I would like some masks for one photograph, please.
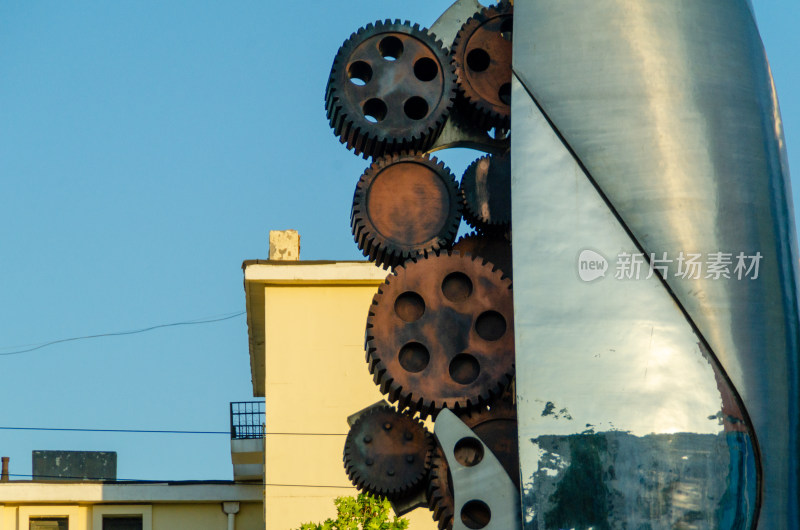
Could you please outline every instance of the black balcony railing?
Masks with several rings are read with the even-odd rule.
[[[254,401],[250,402],[230,402],[230,425],[231,439],[249,439],[264,438],[265,413],[264,408],[264,401]]]

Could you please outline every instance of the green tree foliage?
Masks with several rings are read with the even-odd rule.
[[[322,523],[306,523],[300,526],[299,530],[407,530],[409,523],[407,519],[394,516],[390,519],[391,505],[387,500],[374,498],[366,494],[360,494],[356,497],[339,497],[334,500],[337,511],[337,516],[336,520],[328,519]]]

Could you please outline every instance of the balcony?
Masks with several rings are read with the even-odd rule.
[[[264,440],[265,424],[264,401],[254,401],[252,402],[230,402],[230,411],[231,453],[232,458],[234,481],[264,481]]]

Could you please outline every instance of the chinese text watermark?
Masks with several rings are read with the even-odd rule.
[[[759,251],[753,254],[718,251],[704,254],[698,253],[681,252],[676,256],[669,256],[667,252],[645,254],[621,252],[617,255],[614,264],[614,279],[627,280],[650,279],[656,272],[664,279],[674,278],[689,279],[715,279],[758,280],[760,263],[763,257]],[[582,281],[590,282],[605,276],[610,266],[607,259],[596,251],[586,249],[582,251],[578,258],[578,274]]]

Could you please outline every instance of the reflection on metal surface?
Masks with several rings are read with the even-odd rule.
[[[636,436],[643,445],[664,443],[663,434],[713,435],[698,427],[713,397],[714,381],[721,380],[715,411],[735,406],[750,424],[759,446],[743,431],[726,429],[712,436],[724,439],[731,451],[726,464],[718,442],[695,442],[718,456],[706,458],[726,483],[717,519],[695,519],[694,507],[686,512],[685,528],[748,528],[754,515],[753,492],[760,498],[758,529],[800,528],[800,479],[798,403],[798,254],[779,111],[769,68],[748,1],[742,0],[559,1],[529,0],[515,3],[514,70],[527,91],[518,84],[513,96],[513,173],[514,257],[517,345],[519,388],[522,468],[530,473],[538,469],[542,448],[533,450],[530,438],[569,434],[563,423],[590,423],[595,433],[604,432],[636,393],[646,392],[629,410],[633,427],[614,422],[613,428]],[[577,256],[586,246],[611,260],[621,252],[677,256],[682,253],[762,255],[759,278],[751,280],[665,275],[666,286],[657,280],[616,282],[612,265],[605,276],[584,284],[575,273]],[[539,145],[550,127],[538,114],[534,100],[602,194],[589,199],[587,178],[563,148],[561,166]],[[554,400],[541,384],[561,378],[577,393],[581,382],[585,386],[586,415],[577,415],[573,406]],[[574,420],[540,428],[545,422],[533,417],[536,408],[526,392],[553,403],[556,411],[566,408]],[[656,393],[667,400],[659,411],[645,389],[652,388],[653,362],[664,370]],[[612,354],[622,359],[619,373],[594,370],[595,362]],[[732,495],[739,495],[744,516],[724,512]],[[687,376],[658,364],[689,363],[696,363]],[[688,495],[701,490],[672,488],[670,495]],[[562,451],[570,443],[540,439]],[[647,419],[633,413],[642,407],[656,415]],[[616,463],[631,458],[609,451]],[[760,484],[753,484],[753,468],[760,472]],[[615,434],[606,442],[627,440]],[[525,435],[526,420],[535,426]],[[648,420],[658,427],[647,433]]]
[[[440,412],[435,422],[434,431],[444,454],[452,477],[454,500],[454,515],[453,526],[454,530],[464,530],[468,528],[481,528],[487,530],[512,530],[519,528],[520,508],[517,489],[500,462],[487,446],[452,412],[446,409]],[[459,452],[470,456],[468,461],[458,456]]]
[[[514,247],[518,414],[525,528],[636,528],[645,523],[655,528],[740,528],[755,515],[755,455],[742,413],[710,355],[657,276],[635,280],[616,280],[613,270],[591,282],[580,279],[578,257],[587,248],[600,260],[639,250],[590,181],[515,78],[513,95],[512,184]]]

